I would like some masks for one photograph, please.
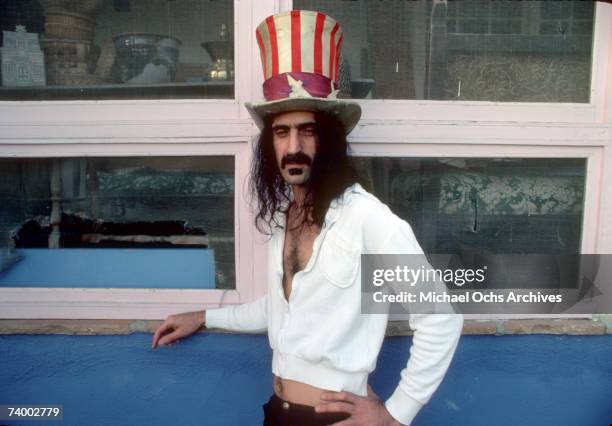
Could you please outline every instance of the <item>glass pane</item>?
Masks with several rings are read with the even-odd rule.
[[[322,11],[337,19],[344,27],[343,60],[347,71],[339,80],[350,80],[352,98],[456,100],[516,102],[589,102],[594,8],[595,2],[574,1],[560,2],[543,1],[523,2],[504,0],[421,1],[337,0],[293,0],[294,8]]]
[[[0,5],[0,23],[2,31],[2,86],[0,90],[0,99],[7,100],[173,98],[234,98],[234,80],[233,0],[93,0],[85,1],[61,0],[5,0]]]
[[[580,254],[586,166],[586,159],[448,158],[423,158],[355,157],[355,162],[369,188],[398,215],[410,223],[425,253],[468,255],[473,253]]]
[[[230,156],[202,157],[65,158],[61,159],[0,159],[0,286],[171,288],[235,288],[234,233],[234,158]]]

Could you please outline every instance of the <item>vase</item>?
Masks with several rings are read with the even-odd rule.
[[[45,60],[47,72],[47,85],[60,85],[75,86],[96,84],[101,81],[93,74],[99,50],[93,44],[95,25],[95,17],[101,11],[105,0],[38,0],[44,9],[45,21],[45,31],[40,40],[41,47],[45,54]]]

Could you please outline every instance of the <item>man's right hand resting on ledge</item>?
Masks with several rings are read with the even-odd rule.
[[[168,316],[166,320],[157,328],[153,337],[152,344],[152,349],[162,346],[170,345],[178,342],[181,338],[186,337],[196,332],[205,325],[205,311],[199,311],[195,312],[190,312]]]

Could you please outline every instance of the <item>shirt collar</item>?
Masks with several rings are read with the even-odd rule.
[[[326,213],[323,227],[329,227],[339,219],[344,205],[354,194],[365,191],[358,182],[346,188],[346,189],[342,195],[332,200]],[[281,204],[281,211],[277,211],[275,214],[278,224],[284,228],[286,218],[284,213],[282,213],[289,205],[289,201],[283,201]]]

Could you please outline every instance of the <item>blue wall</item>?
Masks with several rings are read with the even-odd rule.
[[[172,347],[150,351],[150,334],[136,334],[125,336],[32,336],[20,335],[0,336],[0,404],[64,404],[64,421],[44,423],[63,425],[259,425],[262,418],[261,406],[271,394],[270,350],[265,335],[198,334]],[[528,426],[532,425],[605,426],[612,423],[612,336],[464,336],[450,370],[438,392],[417,418],[413,425]],[[408,337],[387,338],[370,382],[382,398],[387,397],[395,387],[411,341]],[[29,425],[41,423],[0,421],[0,424]]]

